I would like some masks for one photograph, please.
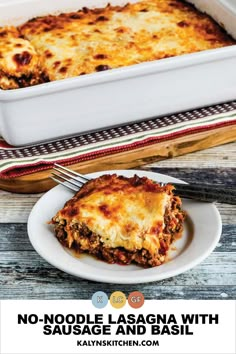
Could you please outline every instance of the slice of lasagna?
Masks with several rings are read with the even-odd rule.
[[[109,263],[129,264],[134,262],[146,267],[152,267],[160,265],[165,261],[168,250],[172,242],[182,233],[185,214],[181,209],[181,199],[173,194],[174,187],[169,184],[163,187],[148,178],[135,176],[130,178],[114,175],[104,175],[85,184],[75,196],[65,204],[64,208],[58,212],[52,220],[57,238],[62,245],[81,253],[89,253]]]

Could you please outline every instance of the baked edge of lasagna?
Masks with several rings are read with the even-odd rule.
[[[0,27],[0,88],[5,90],[10,89],[14,89],[32,86],[42,83],[48,82],[49,80],[46,73],[42,70],[41,59],[34,47],[29,40],[25,39],[17,28],[13,26]]]
[[[87,253],[99,259],[111,264],[129,265],[131,263],[135,263],[145,268],[159,266],[167,260],[167,254],[173,241],[180,237],[183,231],[183,224],[186,214],[181,208],[181,199],[173,194],[174,187],[169,184],[162,187],[157,183],[145,177],[136,176],[129,178],[114,174],[101,176],[86,183],[73,198],[66,202],[65,206],[52,218],[51,222],[54,226],[55,236],[63,246],[79,254]],[[104,219],[106,225],[110,225],[103,235],[98,233],[96,224],[103,224]],[[138,217],[148,219],[140,226]],[[131,206],[136,213],[127,215]],[[118,232],[114,238],[114,230]],[[119,231],[123,229],[123,235]],[[95,218],[95,222],[90,220]]]

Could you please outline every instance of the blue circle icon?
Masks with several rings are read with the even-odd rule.
[[[108,303],[108,298],[107,294],[101,291],[97,291],[99,292],[94,293],[92,297],[92,302],[94,306],[95,307],[101,309],[105,307]]]

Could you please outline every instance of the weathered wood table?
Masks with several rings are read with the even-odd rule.
[[[40,196],[39,194],[16,194],[0,191],[0,299],[89,299],[95,291],[104,290],[108,293],[118,290],[128,293],[135,290],[141,291],[147,299],[236,299],[236,206],[217,204],[223,220],[223,231],[221,239],[214,252],[203,262],[193,269],[173,278],[158,282],[134,285],[103,284],[76,278],[60,271],[50,265],[35,252],[28,239],[27,232],[27,219],[31,209]],[[236,142],[226,145],[186,155],[145,166],[141,169],[151,170],[181,178],[188,182],[193,181],[215,183],[230,183],[236,185]]]

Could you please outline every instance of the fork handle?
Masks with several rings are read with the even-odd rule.
[[[182,184],[174,183],[176,194],[180,196],[180,197],[193,199],[206,202],[217,202],[229,204],[236,205],[236,187],[233,188],[224,186],[217,185],[213,186],[212,185],[190,184]]]

